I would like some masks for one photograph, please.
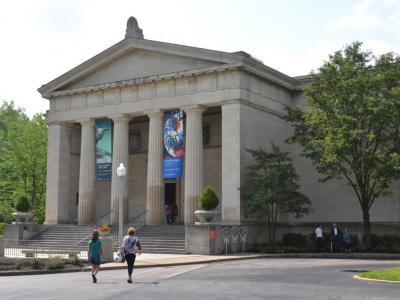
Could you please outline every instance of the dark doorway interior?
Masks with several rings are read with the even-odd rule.
[[[165,183],[165,201],[166,223],[170,225],[176,224],[177,220],[178,210],[176,203],[176,184],[175,182],[173,183]]]
[[[176,183],[166,183],[165,186],[165,204],[172,204],[170,205],[176,204]]]

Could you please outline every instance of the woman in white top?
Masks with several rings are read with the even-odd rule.
[[[136,235],[135,237],[136,229],[134,228],[129,228],[126,235],[123,240],[121,247],[124,250],[125,254],[125,258],[127,263],[128,269],[128,276],[129,276],[127,281],[128,283],[132,283],[132,274],[136,256],[141,254],[141,247],[139,239]]]

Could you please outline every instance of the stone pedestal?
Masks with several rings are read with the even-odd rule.
[[[114,260],[113,245],[113,240],[111,237],[107,236],[103,236],[101,237],[100,237],[103,253],[103,260],[106,261],[112,261]]]

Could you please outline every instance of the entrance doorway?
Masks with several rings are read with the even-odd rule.
[[[170,224],[177,224],[177,219],[178,211],[176,195],[177,195],[176,190],[176,182],[173,182],[169,183],[165,183],[165,198],[164,196],[165,202],[165,206],[167,210],[167,205],[170,205],[170,208],[172,211],[171,215]]]

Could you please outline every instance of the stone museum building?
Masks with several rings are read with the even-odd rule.
[[[147,224],[165,224],[164,205],[169,202],[178,208],[177,223],[188,225],[195,224],[194,211],[198,209],[198,198],[204,186],[211,186],[219,196],[219,224],[243,224],[245,220],[241,208],[240,187],[251,158],[245,149],[252,148],[270,149],[271,141],[290,153],[300,178],[301,189],[313,202],[313,213],[300,219],[284,214],[279,215],[279,223],[294,226],[332,222],[360,224],[362,220],[361,210],[352,190],[345,182],[335,181],[320,183],[318,174],[309,160],[301,156],[301,148],[296,145],[289,145],[284,142],[292,133],[291,127],[282,119],[285,106],[305,105],[303,88],[310,80],[309,76],[291,77],[271,68],[244,51],[230,53],[145,39],[136,19],[131,17],[128,21],[125,38],[114,45],[39,88],[42,97],[49,100],[50,107],[46,115],[48,123],[48,144],[46,218],[46,224],[87,224],[110,213],[112,223],[118,223],[118,180],[116,169],[122,162],[128,171],[124,179],[123,214],[126,222],[147,211]],[[377,201],[371,209],[371,220],[375,225],[400,224],[399,183],[393,184],[393,195],[382,201]],[[173,157],[178,151],[174,147],[180,143],[183,147],[175,176],[165,176],[166,157]],[[165,150],[168,138],[172,139],[171,152]],[[169,124],[166,117],[171,112],[177,116]],[[101,148],[103,135],[111,145]],[[183,133],[183,140],[178,138]]]

